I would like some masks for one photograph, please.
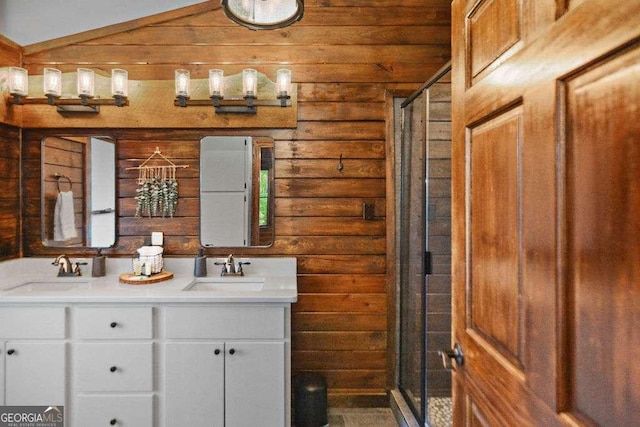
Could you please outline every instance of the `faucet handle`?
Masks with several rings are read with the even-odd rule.
[[[75,262],[73,266],[72,273],[79,276],[81,275],[80,265],[86,265],[89,263],[85,262]]]
[[[244,262],[240,261],[236,264],[238,264],[237,273],[241,273],[239,274],[243,275],[243,270],[242,266],[251,264],[251,262]]]

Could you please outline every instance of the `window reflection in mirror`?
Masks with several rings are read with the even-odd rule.
[[[261,137],[228,137],[210,136],[202,139],[200,146],[200,234],[201,244],[206,247],[225,247],[268,246],[273,243],[274,230],[273,139]]]
[[[253,230],[251,242],[252,246],[268,246],[273,243],[274,229],[274,169],[273,140],[269,138],[253,138],[253,182],[258,182],[254,187],[253,202],[254,210],[257,210],[252,223]]]
[[[114,245],[116,236],[115,141],[109,137],[87,136],[55,136],[42,139],[42,203],[41,216],[43,245],[58,247],[82,247],[105,248]]]

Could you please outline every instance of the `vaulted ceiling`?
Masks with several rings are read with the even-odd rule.
[[[5,37],[22,46],[26,46],[62,37],[137,19],[204,2],[201,0],[111,0],[107,1],[101,0],[0,0],[0,35]]]

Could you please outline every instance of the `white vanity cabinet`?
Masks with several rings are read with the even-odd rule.
[[[278,305],[204,305],[200,306],[168,306],[165,314],[166,344],[165,385],[166,389],[165,412],[166,425],[213,426],[248,426],[281,427],[286,425],[288,410],[289,357],[290,352],[289,331],[290,315],[287,307]]]
[[[145,286],[131,286],[120,283],[118,271],[129,271],[131,260],[124,258],[107,259],[107,276],[96,278],[91,277],[54,279],[45,277],[52,260],[27,258],[0,263],[0,297],[0,405],[64,406],[65,427],[115,427],[242,427],[246,426],[287,427],[291,425],[291,304],[297,300],[296,258],[272,257],[251,259],[244,277],[221,277],[214,275],[197,279],[207,285],[225,285],[194,288],[193,259],[167,258],[164,265],[175,274],[172,279]],[[245,283],[260,284],[259,289],[243,287]]]
[[[154,396],[153,317],[153,308],[149,306],[106,305],[77,306],[73,308],[73,386],[74,392],[72,425],[80,427],[89,425],[153,427]]]
[[[17,306],[0,306],[0,405],[15,406],[19,405],[54,406],[61,406],[65,405],[66,379],[66,318],[65,307]]]

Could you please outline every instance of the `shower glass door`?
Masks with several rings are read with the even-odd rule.
[[[451,134],[450,77],[446,66],[424,89],[401,104],[400,158],[395,160],[400,167],[398,192],[400,200],[396,207],[399,213],[399,237],[397,244],[399,275],[399,361],[398,388],[418,424],[434,427],[451,427],[451,374],[445,370],[437,353],[438,349],[450,347],[451,337]]]
[[[417,420],[423,425],[425,421],[425,348],[426,344],[425,323],[425,267],[424,263],[426,247],[426,223],[425,206],[426,188],[424,179],[426,170],[425,157],[426,136],[424,131],[425,103],[424,93],[402,109],[402,146],[400,186],[400,267],[400,300],[399,389]]]

